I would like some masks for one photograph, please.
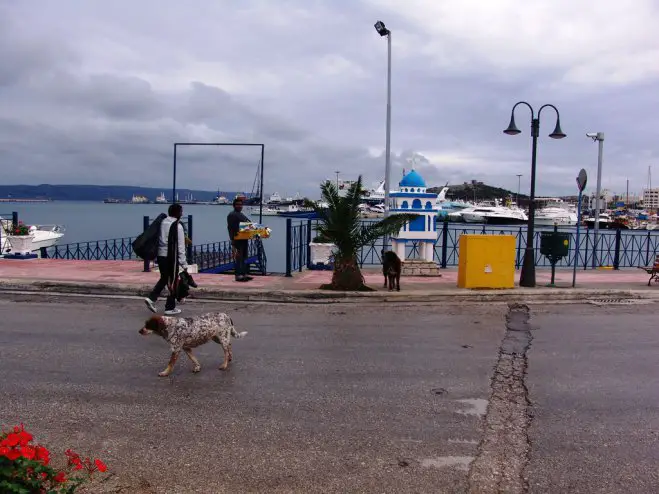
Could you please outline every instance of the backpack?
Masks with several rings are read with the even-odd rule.
[[[133,251],[138,257],[148,261],[156,259],[158,252],[161,225],[163,220],[168,216],[162,212],[148,227],[145,231],[136,237],[132,244]]]

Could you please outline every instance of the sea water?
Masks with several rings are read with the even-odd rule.
[[[143,231],[143,217],[148,216],[153,219],[162,212],[167,213],[167,204],[106,204],[102,202],[54,201],[46,203],[18,203],[2,204],[0,211],[0,216],[10,217],[12,211],[18,211],[19,220],[27,224],[49,225],[56,224],[65,226],[64,236],[58,244],[63,244],[134,237]],[[192,235],[194,245],[225,241],[229,239],[226,218],[233,207],[229,205],[183,205],[184,216],[193,215],[193,228]],[[267,258],[268,272],[285,272],[285,262],[286,218],[274,216],[264,216],[262,223],[272,229],[271,237],[263,240]],[[253,221],[258,222],[258,212],[252,215],[250,207],[244,207],[243,212]]]

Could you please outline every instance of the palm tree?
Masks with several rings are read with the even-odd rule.
[[[330,242],[336,245],[336,250],[334,256],[334,268],[331,284],[325,288],[350,291],[359,290],[367,290],[357,259],[360,249],[381,237],[397,233],[405,224],[418,216],[417,214],[394,214],[375,223],[365,225],[361,222],[359,208],[364,192],[362,185],[362,179],[360,175],[357,181],[352,184],[344,197],[340,197],[336,184],[330,181],[321,184],[321,192],[322,200],[327,203],[328,208],[321,208],[316,203],[311,204],[319,218],[319,223],[315,228],[319,238],[325,242]]]

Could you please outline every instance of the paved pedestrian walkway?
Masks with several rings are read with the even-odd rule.
[[[111,285],[116,284],[141,286],[154,284],[158,276],[157,270],[144,273],[142,261],[88,261],[37,259],[28,261],[0,259],[0,282],[15,281],[80,282]],[[256,276],[250,283],[237,283],[231,274],[199,274],[193,275],[201,287],[242,290],[312,290],[331,280],[331,271],[304,271],[288,278],[282,275]],[[644,271],[634,268],[617,270],[577,270],[577,287],[582,288],[610,289],[659,290],[659,285],[647,286],[648,276]],[[401,286],[404,291],[431,291],[454,290],[457,285],[457,268],[441,269],[441,277],[402,277]],[[363,269],[366,284],[378,290],[386,290],[383,286],[383,278],[378,268],[373,266]],[[567,268],[556,271],[556,287],[571,287],[572,271]],[[550,269],[537,269],[537,287],[544,287],[550,283]],[[516,272],[516,283],[520,273]]]

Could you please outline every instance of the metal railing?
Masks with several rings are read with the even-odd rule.
[[[89,260],[134,260],[138,259],[134,253],[132,247],[132,243],[135,237],[125,237],[123,238],[91,241],[57,245],[49,247],[42,247],[40,250],[40,257],[47,259]]]
[[[230,271],[235,269],[235,262],[232,245],[230,241],[217,242],[193,246],[191,255],[192,263],[197,264],[200,272],[213,273],[221,273]],[[263,275],[267,275],[267,258],[261,239],[249,240],[247,263],[249,265],[254,265],[257,271]]]
[[[294,225],[291,218],[287,218],[286,223],[286,276],[291,277],[293,271],[302,271],[304,267],[309,267],[311,260],[310,245],[312,238],[313,224],[318,223],[311,220],[304,221]]]
[[[87,260],[138,260],[131,245],[137,236],[131,237],[56,245],[39,249],[41,257],[47,259]],[[187,245],[186,250],[186,257],[189,264],[197,264],[200,272],[217,273],[231,271],[235,266],[232,246],[229,241],[218,242],[196,245]],[[261,239],[256,239],[249,242],[247,263],[254,266],[258,272],[264,275],[267,273],[267,257]],[[193,224],[191,215],[182,220],[187,237],[192,240]],[[144,261],[144,271],[149,272],[154,261]],[[145,229],[151,224],[151,218],[144,216],[143,225]]]
[[[576,230],[573,226],[557,229],[570,234],[569,255],[557,263],[557,267],[572,267],[576,258],[579,268],[585,269],[603,266],[609,266],[614,268],[648,266],[659,252],[659,231],[623,230],[600,230],[596,257],[594,254],[594,234],[592,230],[583,229],[580,235],[580,245],[579,252],[575,252],[576,240]],[[434,248],[434,259],[443,268],[458,265],[459,247],[459,237],[463,234],[488,234],[513,235],[516,239],[516,267],[520,268],[523,258],[523,253],[526,246],[526,226],[495,226],[481,225],[475,226],[446,222],[442,222]],[[286,236],[286,275],[291,276],[293,271],[300,271],[310,263],[310,243],[316,221],[311,220],[301,221],[295,225],[288,218]],[[380,238],[374,242],[363,247],[357,256],[360,266],[381,264],[381,252],[384,247],[384,239]],[[534,233],[535,260],[538,267],[550,267],[550,261],[540,253],[541,230]],[[408,242],[406,246],[406,259],[412,259],[419,256],[419,242]],[[366,220],[365,224],[374,222]]]

